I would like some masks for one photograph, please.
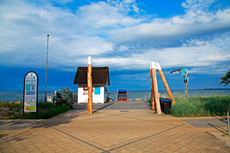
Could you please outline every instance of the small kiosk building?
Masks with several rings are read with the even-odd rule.
[[[110,85],[109,72],[109,68],[107,67],[92,67],[92,82],[93,90],[92,94],[93,96],[93,103],[105,103],[107,99],[107,95],[108,93],[107,89],[107,85]],[[74,84],[78,84],[78,103],[88,103],[88,97],[87,78],[87,72],[88,68],[86,67],[78,67],[75,77],[74,82]]]

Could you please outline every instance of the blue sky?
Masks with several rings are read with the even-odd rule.
[[[170,71],[184,67],[187,67],[189,72],[188,77],[189,78],[188,89],[220,88],[224,88],[224,85],[219,85],[220,77],[224,75],[230,67],[230,0],[176,0],[172,1],[146,0],[109,0],[105,1],[85,0],[0,0],[0,67],[1,71],[0,80],[0,90],[23,90],[23,83],[24,75],[29,71],[36,71],[39,77],[39,90],[45,91],[45,78],[47,35],[50,34],[49,43],[48,70],[48,90],[60,90],[61,87],[68,87],[72,90],[77,90],[77,85],[73,85],[73,82],[77,68],[80,66],[87,66],[87,60],[88,56],[92,56],[92,62],[93,66],[109,66],[110,70],[110,83],[109,90],[115,90],[118,88],[126,88],[129,90],[150,90],[151,86],[149,72],[149,68],[152,61],[159,62],[165,75],[167,81],[171,89],[184,89],[185,85],[182,78],[179,73],[170,74]],[[159,89],[165,89],[158,74],[158,81]]]

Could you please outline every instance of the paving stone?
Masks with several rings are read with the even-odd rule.
[[[40,122],[36,121],[0,121],[0,130],[21,130],[29,127]]]
[[[103,104],[93,104],[93,109],[95,112],[101,110],[121,110],[121,112],[128,112],[128,110],[132,110],[149,109],[147,110],[151,109],[151,105],[150,107],[149,103],[142,101],[128,101],[126,102],[107,102]],[[79,104],[75,103],[73,106],[74,109],[79,110],[88,110],[87,104]],[[124,111],[125,110],[127,111]]]
[[[75,109],[59,115],[50,119],[41,121],[41,122],[18,133],[12,134],[0,140],[0,144],[1,152],[9,152],[7,151],[17,152],[21,148],[25,147],[26,150],[30,152],[101,152],[164,152],[226,152],[230,152],[230,149],[222,142],[211,135],[202,131],[197,130],[185,123],[180,119],[167,115],[158,115],[149,109],[136,109],[138,106],[129,106],[129,111],[120,111],[121,105],[129,105],[133,103],[120,104],[116,103],[116,104],[113,103],[106,107],[101,108],[95,106],[95,112],[92,116],[85,111]],[[117,110],[106,110],[106,108],[114,109],[115,108],[120,108]]]

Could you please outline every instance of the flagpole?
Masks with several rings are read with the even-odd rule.
[[[46,63],[46,73],[45,86],[45,105],[47,102],[47,72],[48,58],[48,48],[49,38],[49,34],[47,34],[47,50]]]

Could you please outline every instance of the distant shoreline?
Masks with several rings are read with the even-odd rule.
[[[230,90],[230,88],[206,88],[204,89],[189,89],[187,90],[192,91],[195,90],[193,91],[198,90],[196,91],[203,90]],[[0,90],[0,92],[9,92],[7,91],[12,92],[22,92],[24,91],[14,90]],[[186,89],[171,89],[171,91],[183,91]],[[130,91],[135,91],[133,92],[138,91],[151,91],[151,89],[147,90],[127,90]],[[114,91],[118,91],[116,90],[108,90],[109,92]],[[166,89],[159,89],[159,91],[163,91]],[[46,91],[39,90],[39,92],[44,92]],[[53,92],[53,90],[49,91],[46,92]],[[72,90],[75,91],[77,92],[77,90]],[[58,91],[60,91],[59,89]]]
[[[205,88],[207,89],[202,89],[205,90],[230,90],[230,88]]]

